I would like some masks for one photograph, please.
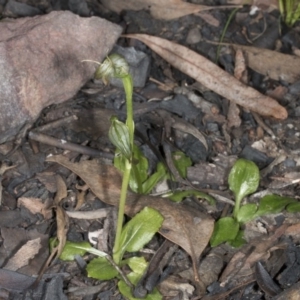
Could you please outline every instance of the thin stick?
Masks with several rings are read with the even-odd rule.
[[[91,156],[98,156],[112,160],[114,156],[115,155],[105,152],[101,151],[88,147],[69,142],[66,141],[61,139],[57,139],[34,131],[30,131],[29,134],[29,138],[36,141],[49,145],[67,150],[68,150]]]

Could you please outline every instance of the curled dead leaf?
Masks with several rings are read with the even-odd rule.
[[[207,59],[199,54],[183,46],[167,40],[158,37],[142,34],[130,34],[125,36],[127,37],[137,39],[144,43],[168,62],[181,71],[190,76],[211,90],[233,102],[241,106],[265,116],[271,116],[278,119],[283,119],[287,118],[287,112],[285,108],[278,104],[279,103],[270,97],[263,95],[254,89],[245,85],[229,74]]]

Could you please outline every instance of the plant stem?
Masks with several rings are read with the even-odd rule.
[[[240,198],[236,198],[235,203],[233,214],[233,215],[236,220],[237,216],[237,215],[240,209],[241,200],[243,199]]]
[[[113,258],[116,264],[119,264],[122,258],[121,243],[121,241],[120,241],[122,229],[124,217],[126,199],[127,195],[127,191],[129,182],[130,174],[132,165],[130,161],[126,159],[125,166],[125,170],[123,174],[122,184],[121,191],[119,206],[117,224],[116,234],[114,246],[113,251]]]
[[[132,96],[133,94],[133,87],[132,78],[130,74],[122,78],[122,80],[126,96],[126,107],[127,115],[126,124],[128,127],[129,131],[130,143],[131,149],[133,152],[134,133],[134,129],[133,110]]]
[[[125,210],[125,206],[129,182],[132,166],[134,135],[133,105],[132,101],[133,89],[132,76],[129,74],[123,77],[122,76],[122,81],[124,88],[126,96],[126,105],[127,115],[126,124],[128,128],[129,134],[129,140],[131,151],[131,160],[126,159],[125,166],[125,170],[123,174],[122,185],[120,199],[118,215],[116,235],[114,247],[113,252],[113,258],[117,265],[120,263],[123,254],[121,250],[122,245],[120,240],[123,224]]]

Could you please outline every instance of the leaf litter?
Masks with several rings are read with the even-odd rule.
[[[115,12],[119,13],[124,10],[137,10],[150,9],[150,13],[154,18],[166,20],[170,20],[182,17],[191,14],[214,9],[231,8],[234,6],[219,6],[215,7],[211,6],[200,5],[182,1],[183,0],[167,0],[163,1],[157,0],[131,0],[127,1],[113,0],[103,0],[102,3],[104,6]]]
[[[207,59],[193,51],[185,47],[171,41],[157,37],[144,34],[129,34],[125,37],[137,39],[141,41],[172,65],[181,71],[190,76],[202,84],[207,88],[245,108],[265,116],[270,116],[279,119],[283,119],[287,118],[287,112],[285,108],[278,104],[278,102],[270,97],[263,95],[254,89],[245,85]]]

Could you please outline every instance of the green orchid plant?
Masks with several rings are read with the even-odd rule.
[[[115,117],[111,117],[111,125],[109,131],[109,139],[116,148],[114,163],[123,173],[118,213],[116,233],[112,256],[107,253],[96,249],[87,242],[76,243],[67,241],[59,258],[63,260],[74,260],[75,255],[82,255],[89,253],[99,256],[90,261],[87,266],[87,273],[89,277],[95,278],[101,280],[109,280],[115,278],[119,279],[118,286],[120,291],[127,299],[131,300],[138,299],[131,295],[135,284],[137,284],[146,269],[148,264],[144,257],[132,257],[124,259],[125,252],[137,252],[143,248],[153,237],[159,230],[164,220],[161,214],[156,210],[149,207],[145,207],[123,226],[127,193],[130,184],[134,192],[149,192],[157,182],[165,175],[165,171],[162,166],[158,166],[157,172],[149,177],[145,175],[145,171],[148,167],[148,162],[142,153],[134,143],[134,128],[132,94],[133,96],[133,85],[132,78],[129,72],[129,66],[124,58],[117,54],[112,54],[97,68],[95,75],[96,78],[102,78],[105,83],[112,77],[121,78],[126,96],[126,106],[127,118],[125,124]],[[143,299],[154,300],[161,300],[162,296],[156,288]],[[131,270],[130,274],[125,275],[121,269],[126,264]],[[52,240],[52,247],[55,246],[55,240]]]
[[[232,191],[235,197],[235,204],[232,216],[220,218],[215,224],[214,232],[210,240],[211,247],[214,247],[224,242],[227,242],[233,246],[238,247],[244,244],[243,231],[241,228],[244,224],[254,219],[263,215],[282,212],[281,211],[286,208],[289,212],[294,212],[300,210],[300,205],[295,199],[277,195],[267,195],[260,199],[259,203],[252,203],[242,204],[243,199],[256,191],[259,185],[260,175],[258,167],[251,161],[244,159],[238,159],[232,168],[229,175],[228,181],[230,190]]]
[[[296,22],[300,20],[300,4],[299,0],[278,0],[279,8],[280,13],[284,21],[288,26],[292,27]]]

